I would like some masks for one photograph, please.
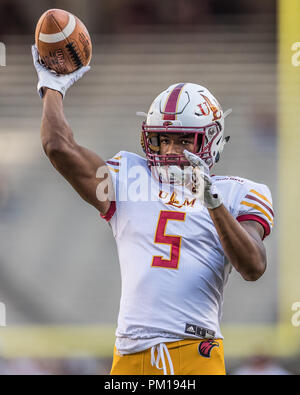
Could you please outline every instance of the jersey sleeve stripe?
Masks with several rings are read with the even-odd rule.
[[[253,196],[248,194],[244,197],[250,200],[253,200],[259,203],[269,211],[274,218],[274,213],[272,209],[269,206],[259,199]]]
[[[119,162],[111,161],[110,160],[105,163],[115,166],[120,166],[120,163]]]
[[[110,221],[116,210],[116,202],[114,201],[112,201],[109,208],[108,212],[104,215],[100,213],[101,218],[105,219],[108,223]]]
[[[273,207],[271,202],[263,195],[253,189],[252,189],[249,191],[255,194],[264,200],[268,203],[269,203],[271,207]]]
[[[267,221],[266,221],[262,218],[252,214],[245,214],[247,215],[242,215],[238,217],[237,216],[237,221],[241,222],[246,221],[254,221],[258,222],[263,226],[264,230],[264,234],[263,239],[270,234],[270,227]]]
[[[119,169],[116,169],[108,165],[107,166],[108,168],[113,171],[117,173],[119,172]]]
[[[253,204],[245,201],[242,201],[241,204],[246,206],[249,207],[254,208],[254,209],[259,211],[264,215],[265,215],[266,219],[267,217],[268,219],[271,223],[273,226],[273,218],[271,218],[269,214],[259,206],[257,204]]]

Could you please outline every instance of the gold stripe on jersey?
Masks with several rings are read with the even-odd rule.
[[[255,209],[259,211],[267,217],[273,226],[273,218],[271,218],[271,216],[264,210],[259,206],[255,204],[250,203],[245,201],[242,201],[241,204],[242,204]]]
[[[266,202],[270,204],[271,208],[272,207],[272,203],[263,195],[253,189],[252,189],[249,191],[255,194],[266,201]]]
[[[108,165],[107,166],[108,168],[113,171],[117,173],[119,172],[119,169],[116,169]]]

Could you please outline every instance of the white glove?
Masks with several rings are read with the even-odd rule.
[[[52,71],[48,69],[39,62],[39,54],[36,46],[33,44],[32,49],[33,62],[38,76],[38,82],[37,89],[38,93],[41,98],[43,97],[43,86],[57,91],[61,93],[64,99],[66,91],[79,79],[88,71],[90,70],[90,66],[84,66],[72,73],[64,75],[59,75]]]
[[[186,150],[183,151],[186,158],[190,163],[193,167],[194,173],[193,171],[195,189],[195,193],[198,198],[203,196],[204,204],[208,209],[214,209],[218,207],[222,204],[222,199],[220,195],[212,192],[212,181],[209,172],[209,168],[205,162],[200,158],[196,155]]]

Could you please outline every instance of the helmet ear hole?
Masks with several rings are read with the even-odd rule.
[[[219,152],[218,152],[215,159],[215,163],[217,163],[219,161],[220,157],[220,156]]]

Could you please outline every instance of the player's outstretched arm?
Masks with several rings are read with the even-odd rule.
[[[89,66],[82,67],[74,72],[66,75],[58,75],[50,71],[39,62],[39,52],[34,44],[32,50],[33,61],[38,77],[38,83],[37,88],[39,96],[43,99],[43,112],[41,128],[41,137],[44,150],[54,167],[58,170],[80,195],[83,199],[98,209],[101,214],[106,214],[113,198],[113,189],[109,172],[104,161],[97,155],[89,150],[77,144],[73,137],[72,131],[66,120],[63,110],[63,99],[68,89],[86,73],[90,70]],[[105,181],[106,188],[97,188],[100,183]]]
[[[77,144],[74,139],[72,131],[65,117],[63,110],[63,100],[60,93],[52,89],[44,88],[43,105],[43,111],[41,129],[41,139],[44,150],[53,165],[73,187],[83,199],[99,210],[102,214],[106,214],[108,210],[113,197],[112,193],[113,189],[109,176],[109,172],[104,161],[95,153]],[[108,184],[107,195],[103,196],[96,195],[96,191],[99,184],[104,181]],[[103,166],[108,170],[102,172],[103,178],[96,178],[98,169]]]

